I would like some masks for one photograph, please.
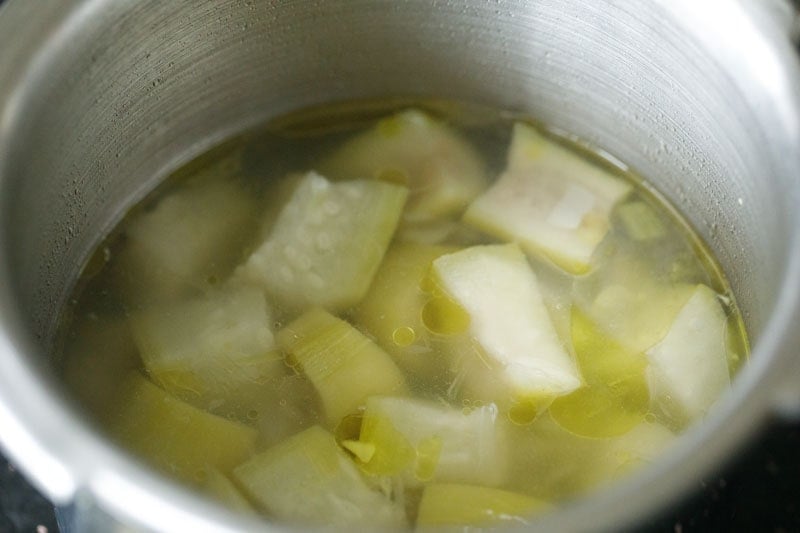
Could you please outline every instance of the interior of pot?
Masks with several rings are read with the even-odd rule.
[[[728,276],[746,320],[751,339],[756,346],[774,314],[800,228],[798,197],[797,79],[787,77],[786,65],[760,32],[766,22],[746,8],[733,5],[722,24],[709,24],[721,16],[689,2],[599,2],[595,0],[470,2],[293,1],[66,2],[57,10],[69,21],[33,30],[28,37],[42,47],[4,102],[0,158],[3,259],[13,295],[20,305],[25,330],[48,352],[59,311],[91,249],[133,203],[147,193],[169,170],[232,134],[287,111],[327,102],[393,96],[452,99],[485,104],[525,113],[603,149],[645,177],[685,215],[710,246]],[[4,17],[36,15],[13,1]]]

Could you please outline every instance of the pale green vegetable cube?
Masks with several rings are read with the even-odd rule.
[[[273,516],[284,521],[310,526],[402,528],[407,523],[402,505],[370,487],[347,455],[338,447],[332,434],[318,426],[314,426],[258,454],[235,469],[234,475],[251,499]]]
[[[519,425],[508,421],[506,425],[509,454],[509,464],[513,465],[513,475],[506,486],[510,490],[521,491],[534,497],[548,500],[557,501],[576,496],[599,482],[595,464],[607,460],[605,453],[605,439],[584,438],[568,431],[554,421],[548,411],[528,425]]]
[[[400,367],[420,378],[434,379],[446,369],[445,358],[437,350],[435,344],[423,323],[421,313],[429,296],[422,288],[423,282],[428,275],[434,259],[456,249],[447,247],[406,243],[397,243],[389,249],[366,295],[353,312],[355,324],[374,337],[379,345],[391,355]]]
[[[562,340],[558,337],[543,301],[536,278],[525,256],[516,244],[476,246],[440,257],[433,262],[434,278],[446,295],[461,307],[468,316],[467,332],[475,346],[476,351],[463,350],[458,365],[467,387],[479,399],[497,402],[502,407],[515,404],[522,410],[530,409],[532,418],[554,398],[571,392],[582,384],[578,371]]]
[[[122,385],[116,411],[110,421],[111,432],[116,439],[163,471],[190,482],[203,483],[212,468],[226,473],[253,453],[257,434],[255,429],[199,409],[172,396],[137,373],[132,373]]]
[[[233,287],[225,286],[203,296],[144,311],[133,316],[131,321],[133,336],[147,371],[157,383],[176,396],[202,408],[216,410],[221,413],[234,412],[244,417],[250,410],[258,410],[263,395],[271,380],[281,378],[287,371],[274,339],[271,314],[261,290],[254,287]]]
[[[407,487],[418,486],[428,481],[476,483],[486,485],[498,485],[506,476],[506,450],[504,437],[498,426],[498,409],[494,404],[463,410],[418,399],[395,397],[372,397],[367,400],[358,443],[371,446],[369,457],[362,461],[364,470],[372,475],[401,477]]]
[[[410,191],[408,203],[404,216],[407,221],[457,214],[487,186],[485,165],[472,146],[453,129],[418,110],[411,109],[382,120],[372,129],[351,139],[337,151],[320,163],[318,170],[334,179],[372,179],[406,184]]]
[[[602,324],[605,330],[619,342],[636,351],[645,351],[664,337],[676,315],[692,294],[692,286],[684,284],[668,285],[645,281],[641,285],[632,280],[630,282],[610,285],[603,289],[589,308],[589,314]]]
[[[635,353],[644,352],[662,339],[669,329],[675,317],[694,291],[694,285],[669,282],[663,273],[654,272],[653,262],[636,256],[633,251],[618,251],[588,276],[576,281],[575,294],[576,305],[608,336]]]
[[[727,349],[726,315],[714,291],[704,285],[697,285],[691,297],[678,314],[663,340],[646,352],[649,362],[647,373],[652,397],[665,412],[680,420],[692,420],[703,417],[730,384]]]
[[[262,286],[280,305],[293,310],[302,310],[315,305],[334,311],[341,311],[359,302],[366,292],[390,242],[400,217],[408,192],[404,186],[374,181],[360,180],[333,183],[311,171],[300,181],[275,223],[269,236],[235,272],[235,281]]]
[[[390,356],[372,341],[348,323],[321,309],[312,309],[279,331],[277,337],[279,345],[287,352],[290,363],[295,365],[311,382],[318,392],[328,423],[333,427],[344,417],[364,405],[367,398],[374,395],[403,394],[407,390],[404,376]]]
[[[544,137],[532,127],[518,122],[514,127],[507,168],[496,183],[470,205],[464,216],[465,221],[496,237],[517,242],[527,252],[548,259],[571,273],[584,273],[590,269],[593,253],[610,228],[609,218],[613,207],[632,190],[629,184]]]
[[[430,527],[439,526],[459,526],[465,529],[471,527],[482,527],[517,526],[528,523],[533,516],[546,511],[552,507],[549,503],[521,494],[505,490],[481,486],[458,484],[433,484],[425,487],[419,507],[417,526],[426,530]]]
[[[588,438],[566,431],[546,413],[530,425],[524,426],[508,424],[506,428],[510,455],[508,463],[514,465],[514,474],[507,485],[508,489],[522,491],[532,496],[550,501],[558,501],[577,496],[627,474],[635,468],[652,462],[676,439],[675,435],[661,424],[642,422],[626,433],[612,438]]]
[[[196,294],[208,289],[230,272],[238,260],[240,251],[255,230],[256,222],[255,213],[256,203],[235,181],[218,176],[205,177],[187,183],[179,189],[163,197],[152,210],[138,212],[131,220],[125,233],[126,241],[115,267],[129,304],[140,306],[172,300],[188,294]]]

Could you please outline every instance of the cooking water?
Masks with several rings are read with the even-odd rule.
[[[748,353],[740,314],[717,264],[685,222],[642,178],[599,157],[597,151],[516,114],[445,102],[367,102],[301,111],[234,139],[182,167],[123,218],[87,264],[63,320],[63,373],[74,395],[111,436],[154,467],[233,508],[290,523],[393,527],[517,523],[654,461],[685,427],[704,418]]]

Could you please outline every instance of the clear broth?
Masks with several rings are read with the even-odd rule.
[[[380,119],[413,105],[454,130],[475,149],[492,181],[504,171],[513,123],[522,121],[532,125],[548,138],[634,187],[621,204],[645,205],[663,232],[658,238],[641,240],[633,238],[617,207],[611,214],[609,231],[594,254],[595,265],[589,273],[575,276],[535,256],[529,262],[537,277],[553,324],[574,358],[576,353],[570,339],[575,317],[572,310],[577,307],[610,337],[632,329],[631,325],[597,322],[603,312],[593,312],[592,303],[608,284],[619,284],[627,277],[635,294],[638,274],[650,276],[645,283],[663,285],[704,284],[716,292],[726,314],[728,367],[732,376],[748,355],[747,340],[741,317],[723,274],[706,246],[686,222],[642,177],[600,156],[602,152],[570,137],[560,136],[527,117],[471,105],[442,102],[358,102],[306,110],[276,119],[259,129],[234,138],[182,167],[125,216],[88,262],[62,318],[62,366],[65,380],[75,397],[100,426],[113,426],[120,412],[119,390],[130,371],[147,375],[129,327],[130,318],[154,306],[206,294],[222,287],[237,265],[245,261],[265,237],[264,221],[276,219],[283,204],[276,201],[287,176],[308,171],[355,135],[368,130]],[[509,443],[503,462],[512,465],[498,487],[556,504],[608,482],[653,460],[691,421],[652,404],[633,431],[618,435],[583,435],[569,429],[547,410],[537,416],[501,410],[499,422]],[[153,212],[162,200],[199,180],[217,180],[237,189],[252,208],[236,222],[241,231],[195,280],[167,280],[171,293],[142,286],[150,282],[129,262],[130,231],[137,219]],[[359,435],[345,424],[327,425],[317,392],[292,360],[287,360],[283,373],[263,386],[268,389],[260,406],[244,410],[206,403],[206,411],[256,429],[258,436],[256,451],[264,450],[315,424],[326,425],[341,441]],[[402,368],[412,395],[469,412],[488,403],[463,391],[453,370],[442,366],[417,376]],[[449,219],[459,226],[447,230],[408,232],[404,238],[438,240],[437,244],[459,248],[501,242],[494,237],[460,225],[458,212]],[[273,328],[276,332],[297,317],[296,312],[271,301]],[[412,524],[421,488],[399,489]],[[349,308],[336,314],[375,338],[357,319],[357,312]],[[181,477],[192,486],[207,487],[207,474],[199,471],[196,476]],[[151,456],[144,458],[169,474],[171,469]],[[398,330],[397,345],[409,342]]]

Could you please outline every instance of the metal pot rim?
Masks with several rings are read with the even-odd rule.
[[[235,530],[253,527],[254,523],[207,504],[205,500],[146,470],[99,436],[53,389],[53,379],[42,377],[42,372],[33,361],[21,355],[32,351],[30,344],[15,339],[14,331],[22,331],[22,318],[14,310],[14,296],[9,288],[0,285],[0,424],[4,429],[1,445],[44,492],[59,506],[87,498],[109,512],[150,528]],[[615,507],[616,518],[628,524],[662,505],[664,499],[674,500],[754,434],[795,393],[800,404],[799,361],[796,353],[800,340],[795,321],[800,317],[800,231],[796,231],[790,244],[791,255],[783,281],[784,290],[771,313],[767,327],[753,350],[752,359],[735,381],[732,390],[705,422],[691,429],[685,437],[655,465],[605,491],[595,493],[572,504],[541,523],[543,531],[557,523],[561,531],[612,526],[596,522],[597,511],[625,500],[625,507]],[[104,2],[97,0],[71,0],[58,3],[43,16],[29,1],[9,0],[0,10],[0,35],[14,35],[13,43],[0,49],[0,174],[2,170],[4,137],[9,136],[19,88],[28,76],[38,76],[36,69],[45,68],[37,53],[46,42],[67,45],[86,17],[97,16]],[[757,22],[758,39],[778,56],[789,80],[787,109],[800,118],[800,70],[791,48],[775,33],[776,22],[764,14],[756,3],[739,0],[736,7]],[[135,514],[142,508],[159,509],[144,516]],[[714,454],[696,454],[697,449],[713,450]],[[47,427],[34,421],[48,419]],[[662,483],[658,490],[643,489]],[[795,167],[800,172],[800,161],[794,161]],[[730,438],[715,438],[723,432]],[[688,10],[689,0],[680,4]]]

